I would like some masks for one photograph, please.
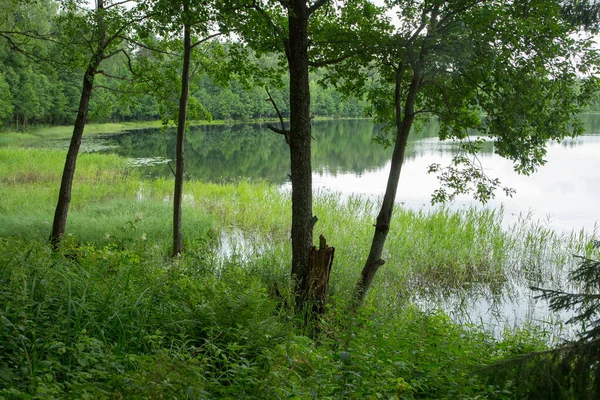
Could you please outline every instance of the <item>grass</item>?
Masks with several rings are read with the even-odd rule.
[[[47,243],[64,155],[56,150],[0,148],[0,345],[0,399],[61,398],[302,398],[510,398],[517,390],[508,382],[489,385],[483,367],[524,352],[547,347],[548,333],[531,326],[494,335],[483,325],[459,325],[440,309],[428,311],[418,305],[424,298],[471,297],[479,290],[501,294],[516,281],[560,280],[569,252],[593,253],[584,232],[561,236],[525,218],[508,231],[501,228],[502,211],[438,210],[427,213],[397,209],[386,248],[386,263],[379,272],[364,308],[358,314],[348,315],[346,304],[367,254],[378,201],[357,197],[346,199],[322,193],[315,196],[316,235],[322,233],[336,249],[328,313],[320,323],[322,333],[317,341],[306,337],[292,310],[283,306],[271,288],[276,281],[288,296],[290,247],[290,196],[267,183],[242,181],[225,185],[185,182],[184,221],[185,254],[177,260],[169,259],[172,180],[143,180],[118,156],[82,154],[78,163],[66,239],[60,254],[51,253]],[[229,243],[228,256],[223,258],[221,244]]]
[[[27,131],[0,131],[0,147],[7,146],[31,146],[38,147],[42,141],[65,139],[71,138],[73,131],[73,125],[61,126],[48,126],[40,125],[33,127]],[[162,122],[158,120],[156,121],[122,122],[123,123],[87,123],[84,131],[84,135],[89,136],[113,134],[128,130],[154,128],[158,128],[162,127]],[[224,121],[199,121],[190,123],[190,125],[224,124]]]
[[[68,222],[68,231],[82,242],[98,244],[106,241],[131,242],[143,237],[152,245],[167,246],[170,233],[172,207],[168,201],[166,185],[160,194],[148,199],[144,195],[143,182],[133,175],[125,160],[115,156],[92,154],[82,154],[79,158]],[[5,160],[0,166],[0,179],[4,200],[0,206],[0,237],[17,236],[31,240],[44,241],[49,235],[60,181],[62,152],[34,149],[16,150],[12,148],[0,148],[0,159]],[[188,242],[207,240],[212,224],[211,218],[204,213],[197,213],[193,205],[185,201],[184,208],[186,215],[185,233]]]
[[[31,146],[36,147],[40,145],[41,141],[67,139],[71,137],[73,132],[73,125],[57,126],[35,125],[25,132],[9,130],[5,131],[0,131],[0,147],[9,146]],[[89,123],[85,125],[84,135],[89,136],[113,134],[129,130],[153,128],[161,128],[163,125],[161,120],[154,121],[146,121],[111,123]],[[234,124],[254,122],[257,123],[279,121],[274,119],[262,118],[261,119],[238,121],[213,120],[209,121],[189,121],[188,126]],[[316,117],[315,120],[329,120],[332,118],[320,117]],[[339,118],[342,119],[358,119],[356,118]]]
[[[0,394],[6,398],[188,398],[192,397],[283,398],[357,398],[401,396],[424,394],[430,399],[445,394],[460,396],[488,389],[469,374],[484,360],[494,358],[492,340],[479,331],[468,331],[453,323],[443,313],[425,314],[412,307],[386,316],[374,308],[366,307],[355,323],[360,326],[352,340],[347,342],[346,316],[334,309],[323,323],[324,334],[318,344],[299,334],[291,316],[266,292],[262,280],[233,260],[218,266],[205,257],[186,257],[175,264],[147,250],[120,250],[108,244],[103,246],[76,246],[77,257],[65,247],[65,257],[51,254],[46,247],[15,239],[2,239],[2,269],[0,273],[2,314],[0,336]]]

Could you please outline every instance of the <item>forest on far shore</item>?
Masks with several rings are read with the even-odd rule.
[[[75,43],[67,45],[57,40],[45,40],[41,34],[36,37],[20,38],[23,43],[0,39],[0,127],[16,130],[27,130],[30,125],[69,125],[74,123],[80,96],[84,70],[73,60],[66,59],[64,54],[78,51]],[[149,50],[131,49],[131,56],[152,61],[155,74],[160,75],[163,80],[160,89],[149,85],[140,86],[140,77],[134,77],[128,66],[128,56],[124,52],[104,61],[102,74],[97,77],[97,84],[90,101],[88,122],[115,122],[156,120],[169,118],[168,112],[177,104],[179,89],[178,64],[171,65],[178,57],[154,58]],[[232,67],[228,65],[228,45],[215,40],[209,48],[198,49],[197,69],[192,77],[190,89],[190,109],[198,111],[190,116],[195,119],[242,120],[261,118],[276,118],[277,114],[263,86],[236,77],[232,72],[223,80],[223,71]],[[314,116],[325,117],[363,117],[366,101],[344,97],[331,86],[327,87],[318,84],[323,72],[316,71],[311,74],[311,111]],[[53,26],[56,22],[59,11],[55,2],[50,0],[40,0],[27,6],[28,16],[19,16],[26,9],[20,8],[11,11],[15,20],[22,19],[30,32],[44,32],[47,37],[60,28]],[[283,116],[289,116],[289,77],[283,72],[279,78],[281,84],[269,88],[269,92]],[[212,64],[219,71],[207,72],[206,63]],[[277,63],[276,55],[267,56],[268,62]],[[214,46],[222,47],[215,51]]]

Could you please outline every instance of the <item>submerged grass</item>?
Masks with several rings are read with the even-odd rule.
[[[185,183],[184,214],[185,253],[178,260],[169,259],[173,180],[143,180],[120,157],[90,154],[80,155],[65,242],[60,254],[53,254],[46,244],[65,153],[51,150],[0,148],[0,343],[0,398],[309,398],[513,398],[514,386],[487,384],[481,367],[511,356],[546,347],[546,335],[531,328],[492,337],[482,326],[457,325],[442,311],[425,311],[415,305],[426,296],[468,295],[473,287],[499,292],[523,276],[529,281],[559,277],[568,252],[592,252],[585,233],[560,236],[525,219],[509,231],[501,229],[502,212],[440,209],[428,213],[397,209],[393,220],[383,265],[362,311],[355,315],[346,314],[347,300],[367,256],[378,202],[371,199],[322,193],[315,195],[316,235],[323,234],[337,250],[330,285],[331,301],[317,341],[305,337],[292,310],[287,309],[271,291],[275,282],[287,293],[290,255],[290,196],[267,183],[242,181],[226,185],[192,182]],[[217,243],[228,243],[227,258]]]

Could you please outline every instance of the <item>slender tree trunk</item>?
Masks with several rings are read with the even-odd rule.
[[[181,254],[182,250],[182,204],[184,171],[184,144],[186,124],[187,109],[189,86],[189,77],[191,53],[191,36],[189,24],[184,24],[184,54],[181,91],[179,106],[176,145],[176,165],[174,195],[173,230],[173,249],[172,256],[175,257]],[[184,3],[184,12],[187,16],[189,12],[188,3]]]
[[[291,274],[294,281],[297,298],[297,306],[302,306],[307,289],[307,281],[310,253],[313,243],[312,186],[310,98],[308,67],[308,23],[309,15],[306,0],[292,0],[289,12],[289,47],[287,53],[290,77],[290,138],[289,142],[291,167],[292,203],[292,269]]]
[[[107,46],[106,39],[106,34],[102,11],[104,7],[104,0],[97,0],[97,19],[98,37],[97,48],[95,52],[92,56],[84,75],[79,107],[75,123],[72,137],[68,151],[63,172],[57,205],[55,212],[51,236],[50,240],[52,247],[56,250],[65,233],[68,213],[71,197],[72,187],[76,166],[77,158],[86,121],[89,108],[89,101],[92,93],[94,80],[99,66],[104,57],[104,52]]]
[[[86,121],[94,79],[99,62],[99,58],[94,58],[88,67],[84,75],[83,85],[78,112],[74,126],[74,128],[63,171],[57,206],[55,212],[53,225],[50,240],[52,245],[56,248],[62,239],[65,233],[68,213],[71,197],[72,185],[76,167],[77,158]]]
[[[376,221],[375,230],[369,254],[359,280],[355,288],[353,307],[357,308],[361,305],[377,271],[385,261],[381,259],[385,242],[390,228],[399,179],[403,163],[408,138],[414,119],[414,107],[417,94],[421,86],[422,74],[418,70],[414,73],[405,104],[404,111],[404,117],[402,117],[401,100],[401,82],[402,72],[399,68],[396,72],[395,101],[395,111],[397,135],[392,158],[390,171],[382,205]]]

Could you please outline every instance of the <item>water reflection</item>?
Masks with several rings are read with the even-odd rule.
[[[567,231],[583,229],[593,231],[599,219],[598,205],[600,201],[600,170],[597,166],[600,152],[600,135],[584,135],[575,140],[567,140],[549,145],[546,159],[548,163],[532,176],[523,176],[514,172],[512,163],[490,152],[479,155],[488,176],[498,177],[502,183],[516,189],[516,194],[511,198],[501,193],[487,205],[491,207],[498,207],[503,204],[508,217],[506,222],[510,223],[522,213],[532,212],[537,219],[549,219],[556,230]],[[453,152],[444,150],[444,145],[433,139],[426,139],[419,142],[418,156],[407,159],[402,171],[396,200],[413,209],[429,209],[431,194],[439,185],[437,177],[426,173],[427,168],[433,161],[445,166],[451,162]],[[381,197],[384,193],[390,166],[390,161],[384,166],[359,176],[351,173],[337,174],[325,171],[314,176],[314,187],[339,192],[346,195],[357,194]],[[480,203],[474,201],[468,196],[459,196],[450,206],[456,208],[475,206],[481,207]]]
[[[276,184],[283,184],[288,180],[289,168],[289,151],[283,137],[270,131],[265,125],[253,124],[235,124],[192,127],[186,137],[186,178],[218,182],[232,181],[240,178],[253,179],[263,179]],[[366,120],[343,120],[341,121],[320,121],[314,123],[313,167],[316,173],[327,171],[332,174],[347,173],[360,174],[383,167],[389,158],[392,151],[371,143],[373,138],[379,134],[379,128]],[[104,138],[117,146],[110,152],[134,159],[146,159],[156,157],[173,160],[175,156],[175,130],[146,129],[127,132],[123,134],[110,136]],[[149,177],[169,176],[170,170],[167,165],[159,166],[154,165],[145,170]]]
[[[494,154],[493,141],[486,141],[479,156],[488,176],[499,178],[503,184],[516,189],[517,193],[512,199],[501,194],[488,205],[495,208],[504,205],[508,224],[522,213],[532,212],[536,218],[550,220],[556,230],[594,230],[598,220],[597,206],[600,202],[600,171],[597,167],[597,156],[600,150],[600,127],[600,115],[584,115],[581,120],[588,134],[548,145],[547,164],[531,176],[518,175],[510,162]],[[194,126],[187,135],[186,152],[186,178],[218,182],[226,182],[241,179],[263,179],[289,189],[289,151],[282,136],[271,132],[263,124]],[[315,190],[339,192],[346,196],[358,194],[376,197],[383,195],[389,173],[391,149],[371,142],[382,132],[379,127],[366,120],[337,120],[333,121],[314,121],[313,126],[313,183]],[[441,142],[437,137],[438,124],[434,121],[423,125],[410,139],[396,200],[413,209],[430,208],[431,193],[440,185],[436,176],[425,173],[432,162],[448,165],[459,146],[451,141]],[[149,177],[172,175],[166,161],[175,158],[174,130],[151,129],[131,132],[104,138],[111,147],[108,151],[137,160],[152,159],[152,163],[144,168]],[[452,204],[453,208],[482,206],[467,196],[459,196]]]

